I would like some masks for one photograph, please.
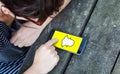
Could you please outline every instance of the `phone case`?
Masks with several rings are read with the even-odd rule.
[[[81,37],[76,36],[66,33],[56,30],[52,30],[50,34],[48,39],[52,39],[57,38],[58,40],[58,42],[54,44],[54,46],[60,49],[68,51],[75,54],[81,54],[85,48],[87,41],[87,40]]]

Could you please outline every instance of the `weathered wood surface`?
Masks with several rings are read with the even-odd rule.
[[[120,74],[120,51],[118,57],[116,64],[115,62],[115,68],[114,66],[113,70],[111,74]]]
[[[35,50],[42,44],[46,42],[48,35],[50,32],[50,30],[54,28],[55,29],[56,29],[69,33],[75,35],[79,35],[82,31],[83,26],[84,28],[84,24],[89,16],[91,10],[93,5],[96,0],[72,0],[72,1],[68,7],[58,16],[53,20],[55,21],[51,21],[53,22],[48,25],[50,26],[46,26],[48,27],[43,31],[41,35],[37,41],[30,49],[27,55],[20,71],[20,74],[21,74],[31,65]],[[58,50],[60,57],[60,61],[53,71],[50,72],[50,74],[63,74],[66,66],[70,57],[71,54],[67,52],[62,50]]]
[[[111,70],[113,66],[117,56],[120,49],[120,0],[98,0],[97,6],[96,7],[92,15],[90,20],[89,21],[85,30],[83,36],[85,36],[88,40],[87,46],[84,52],[81,56],[74,55],[72,58],[66,71],[65,74],[110,74]],[[117,68],[119,68],[114,74],[120,74],[120,65],[120,61],[118,61],[119,63]]]

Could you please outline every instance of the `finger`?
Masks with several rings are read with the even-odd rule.
[[[59,55],[56,56],[58,62],[60,59]]]
[[[54,39],[50,40],[46,43],[44,44],[47,46],[51,46],[59,40],[57,39]]]
[[[55,51],[55,47],[51,46],[50,49],[50,50],[53,55]]]
[[[33,45],[29,42],[25,42],[24,41],[23,46],[27,47]]]
[[[25,41],[21,41],[18,46],[18,47],[22,47],[21,48],[25,46],[26,47],[28,46],[24,45],[27,43]]]
[[[13,44],[14,46],[18,46],[18,43],[14,42]]]
[[[23,46],[23,44],[22,43],[17,46],[20,48],[24,47]]]
[[[22,42],[17,40],[13,43],[15,46],[19,46],[21,43]]]
[[[16,42],[17,38],[14,34],[10,40],[11,44],[12,43]]]
[[[51,53],[55,56],[59,55],[58,54],[57,51],[56,51],[54,46],[51,46],[50,49],[51,49]]]
[[[59,55],[58,54],[57,51],[54,51],[53,53],[55,57]]]
[[[26,47],[30,46],[30,42],[25,40],[20,43],[20,44],[22,47]]]
[[[54,46],[50,46],[50,50],[51,49],[55,50],[55,47]]]
[[[55,57],[56,61],[56,66],[57,64],[60,59],[59,55],[56,55]]]

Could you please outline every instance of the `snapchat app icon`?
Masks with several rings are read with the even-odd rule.
[[[71,35],[71,34],[64,33],[59,31],[55,31],[52,37],[52,39],[57,38],[58,40],[58,42],[53,45],[61,49],[66,50],[73,53],[77,53],[81,44],[83,39],[79,37]]]

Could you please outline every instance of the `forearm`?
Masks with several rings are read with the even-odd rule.
[[[48,74],[44,72],[43,73],[42,69],[39,69],[41,68],[39,66],[32,66],[26,70],[23,74]],[[36,68],[38,67],[39,67],[40,68]]]
[[[36,70],[36,68],[31,67],[27,69],[23,74],[39,74],[38,70]]]

